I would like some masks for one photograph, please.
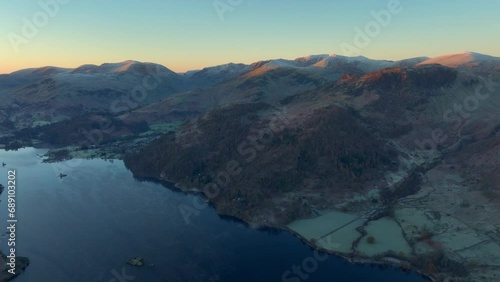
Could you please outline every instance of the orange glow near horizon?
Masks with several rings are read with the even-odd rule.
[[[180,73],[192,70],[202,69],[207,67],[231,63],[240,63],[249,64],[265,60],[282,58],[291,60],[302,57],[302,55],[291,55],[287,57],[283,56],[275,56],[273,57],[262,55],[262,57],[242,58],[239,60],[223,56],[219,58],[215,56],[210,56],[207,58],[195,58],[191,57],[191,60],[184,60],[180,57],[166,58],[155,60],[150,56],[142,58],[134,58],[113,56],[109,59],[94,59],[86,61],[84,58],[76,58],[70,59],[63,56],[54,56],[54,59],[51,59],[47,56],[19,56],[15,59],[11,57],[10,59],[3,58],[0,62],[0,74],[8,74],[22,69],[37,68],[49,66],[73,69],[85,64],[100,65],[106,63],[117,63],[131,60],[135,61],[156,63],[164,66],[175,72]],[[377,57],[365,56],[372,59],[389,60],[398,60],[421,56],[426,56],[426,54],[420,54],[418,55],[412,55],[405,57],[390,58],[388,57]],[[427,57],[435,57],[447,54],[458,53],[455,49],[453,52],[436,54]],[[313,54],[326,54],[326,52],[317,52]],[[490,53],[483,53],[483,54],[495,56]]]
[[[114,1],[68,1],[48,20],[47,24],[36,29],[20,43],[13,43],[11,35],[22,36],[26,34],[26,20],[43,11],[38,1],[3,1],[0,13],[0,25],[2,32],[0,43],[0,73],[9,73],[22,69],[49,66],[73,68],[86,64],[116,63],[130,60],[158,63],[176,72],[183,72],[232,62],[249,64],[257,61],[282,58],[290,59],[319,54],[343,54],[342,44],[353,44],[359,36],[355,30],[365,30],[368,23],[375,21],[371,12],[387,8],[387,0],[378,0],[357,2],[320,0],[313,3],[299,1],[292,6],[262,0],[246,1],[220,18],[210,1],[125,1],[119,5]],[[492,35],[499,33],[500,19],[497,15],[500,5],[499,1],[458,1],[451,6],[448,2],[424,0],[428,3],[404,1],[402,14],[393,15],[391,23],[381,28],[357,54],[373,59],[396,60],[422,56],[433,57],[456,52],[470,51],[500,57],[500,39]]]

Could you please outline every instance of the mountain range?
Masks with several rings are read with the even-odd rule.
[[[183,73],[176,73],[158,64],[129,61],[114,64],[84,65],[74,69],[49,67],[22,70],[0,76],[0,141],[8,150],[30,145],[53,148],[48,156],[55,161],[73,157],[123,158],[128,168],[138,177],[153,178],[174,183],[182,190],[201,192],[220,214],[234,216],[256,226],[282,227],[296,220],[321,215],[323,211],[336,210],[357,214],[369,210],[383,211],[383,215],[396,219],[412,249],[412,258],[390,255],[410,261],[411,265],[434,276],[479,278],[486,275],[494,280],[500,260],[500,226],[498,201],[500,197],[500,58],[469,52],[464,52],[431,58],[423,57],[394,61],[332,55],[314,55],[291,60],[279,59],[259,61],[252,64],[226,64]],[[430,222],[425,227],[408,223],[415,218],[398,218],[409,210],[416,211]]]
[[[360,75],[385,68],[404,67],[415,67],[430,64],[438,64],[450,67],[496,67],[500,59],[481,54],[466,52],[432,58],[421,57],[398,61],[374,60],[361,56],[353,58],[335,55],[315,55],[290,60],[280,59],[261,61],[249,65],[232,63],[179,74],[157,64],[132,61],[111,64],[95,65],[83,65],[74,69],[51,67],[46,67],[20,70],[9,74],[0,75],[0,94],[4,100],[0,108],[0,113],[14,123],[16,129],[54,122],[86,114],[106,112],[114,114],[122,112],[132,112],[131,117],[141,119],[169,118],[169,116],[192,116],[212,108],[238,102],[261,101],[273,103],[287,97],[336,81],[344,75]]]

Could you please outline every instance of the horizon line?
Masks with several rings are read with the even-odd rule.
[[[0,73],[0,75],[6,75],[13,74],[20,71],[33,69],[33,70],[45,68],[57,68],[61,69],[74,70],[80,67],[85,66],[95,66],[99,67],[108,64],[120,64],[124,63],[131,62],[146,64],[154,64],[162,66],[178,74],[183,74],[194,71],[199,71],[208,68],[221,66],[233,64],[237,64],[250,65],[256,63],[265,61],[280,60],[287,60],[291,61],[309,57],[320,56],[338,57],[353,58],[365,58],[370,60],[374,60],[394,62],[407,60],[417,58],[425,58],[430,59],[453,55],[464,54],[473,54],[484,55],[496,58],[500,58],[492,55],[471,51],[463,51],[459,52],[447,53],[433,57],[427,56],[415,56],[397,60],[379,59],[367,57],[363,55],[353,56],[347,56],[333,53],[313,54],[297,57],[293,59],[283,57],[279,58],[265,59],[249,63],[237,62],[233,61],[221,64],[215,65],[206,66],[202,68],[195,69],[191,69],[184,71],[175,71],[165,65],[160,63],[152,62],[130,59],[125,60],[116,62],[104,62],[100,64],[85,64],[79,65],[75,67],[62,67],[53,65],[49,65],[32,67],[18,69],[8,73]]]

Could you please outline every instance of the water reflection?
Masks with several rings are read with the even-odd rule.
[[[109,282],[124,270],[126,274],[135,277],[133,281],[161,282],[168,281],[226,281],[251,282],[282,281],[282,274],[296,265],[301,265],[306,258],[313,256],[313,250],[289,233],[274,229],[255,230],[236,219],[216,214],[212,207],[205,208],[187,225],[179,211],[179,204],[191,205],[197,195],[182,193],[175,189],[168,189],[154,181],[141,181],[134,178],[121,161],[83,160],[55,164],[44,164],[37,154],[43,154],[44,150],[24,149],[16,152],[0,151],[0,161],[8,165],[0,170],[0,179],[5,179],[7,168],[15,168],[18,172],[18,253],[31,259],[32,263],[27,272],[16,278],[16,282],[48,281],[55,282],[77,282],[102,281]],[[383,268],[366,265],[354,265],[335,257],[330,257],[326,261],[319,263],[317,269],[309,275],[307,281],[425,281],[419,275],[392,268]],[[138,255],[145,259],[146,267],[136,268],[125,265],[127,260]],[[6,203],[4,193],[0,207],[0,220],[2,229],[6,224]],[[61,179],[57,176],[61,169],[69,176]],[[6,251],[5,239],[1,238],[1,250]]]

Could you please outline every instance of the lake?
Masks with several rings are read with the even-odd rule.
[[[212,207],[194,209],[193,202],[204,203],[200,196],[187,194],[158,183],[135,180],[122,161],[90,160],[75,160],[53,164],[44,164],[40,156],[45,150],[28,148],[13,152],[0,151],[0,162],[6,162],[6,166],[0,169],[0,183],[7,185],[7,169],[17,170],[17,255],[30,257],[31,263],[26,272],[16,278],[14,282],[87,282],[91,281],[120,282],[130,281],[141,282],[220,281],[251,282],[283,281],[288,282],[311,281],[356,281],[413,282],[426,280],[418,274],[394,268],[369,265],[353,265],[338,257],[318,254],[288,232],[253,229],[238,221],[218,216]],[[7,190],[1,195],[0,212],[0,225],[5,235],[7,223]],[[125,265],[129,259],[137,256],[144,257],[146,266],[139,268]],[[0,249],[5,253],[7,249],[6,238],[4,234],[0,239]],[[187,222],[181,211],[193,213]],[[67,173],[67,177],[59,179],[59,173]],[[300,272],[293,266],[301,266]]]

